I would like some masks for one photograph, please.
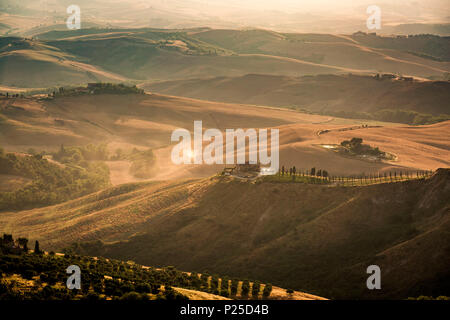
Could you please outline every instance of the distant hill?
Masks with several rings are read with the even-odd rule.
[[[30,34],[33,39],[5,37],[0,40],[0,66],[3,70],[0,84],[4,86],[30,88],[39,88],[102,81],[175,80],[220,76],[233,77],[253,73],[292,76],[327,74],[358,73],[365,74],[379,72],[399,73],[423,78],[430,77],[442,80],[450,70],[446,52],[449,39],[433,36],[431,45],[420,37],[408,39],[408,46],[396,44],[398,40],[384,40],[389,45],[367,42],[365,36],[361,39],[344,35],[279,33],[266,30],[214,30],[207,28],[179,29],[157,29],[147,28],[137,29],[89,28],[78,30],[53,30],[37,34]]]
[[[429,34],[420,34],[401,36],[378,36],[374,34],[367,34],[359,32],[352,35],[352,38],[362,44],[375,48],[382,48],[399,50],[407,52],[426,58],[439,61],[443,61],[450,62],[450,36],[445,37]]]
[[[63,52],[56,48],[37,41],[19,38],[5,37],[0,39],[0,74],[0,83],[6,86],[24,88],[44,88],[48,87],[79,84],[88,82],[107,81],[124,81],[124,77],[115,75],[100,69],[79,61],[71,55]]]
[[[41,211],[15,213],[14,217],[8,214],[0,216],[1,225],[12,226],[17,233],[33,239],[38,235],[43,245],[55,249],[66,247],[69,242],[102,239],[112,244],[85,243],[77,247],[85,254],[130,260],[149,265],[173,265],[181,269],[213,272],[232,276],[253,278],[331,298],[403,298],[422,295],[448,295],[450,289],[448,264],[450,209],[448,203],[450,184],[450,171],[442,168],[431,179],[375,185],[366,187],[332,187],[316,185],[281,183],[250,183],[221,178],[121,186]],[[382,272],[382,290],[378,292],[366,290],[366,268],[373,264],[380,265]]]
[[[364,112],[373,113],[383,109],[401,109],[436,115],[445,114],[450,114],[449,102],[450,98],[450,81],[426,81],[382,80],[372,76],[352,75],[326,75],[295,77],[279,76],[256,74],[250,74],[240,77],[219,77],[207,79],[196,79],[150,83],[143,86],[146,90],[167,94],[215,101],[289,107],[317,112],[336,112],[340,111],[349,112]]]
[[[39,251],[27,249],[31,244],[27,238],[13,239],[11,234],[4,234],[0,241],[0,301],[11,300],[45,300],[51,297],[54,300],[138,300],[142,301],[153,300],[278,300],[327,300],[323,298],[298,291],[290,291],[254,280],[231,278],[222,275],[179,271],[172,266],[160,268],[150,267],[137,264],[133,261],[121,261],[99,257],[93,257],[76,255],[71,252],[61,253],[47,252],[38,247]],[[67,274],[66,270],[69,265],[75,265],[79,267],[82,274],[80,288],[75,290],[69,290],[66,286]]]
[[[433,24],[429,23],[430,24],[418,23],[411,23],[409,24],[401,24],[393,26],[383,26],[383,33],[390,35],[410,35],[427,34],[431,34],[441,36],[450,36],[450,23],[437,24]]]
[[[382,172],[394,168],[409,168],[427,170],[450,166],[450,142],[449,133],[450,121],[424,126],[411,126],[371,120],[350,119],[305,113],[283,108],[213,102],[155,94],[85,94],[66,96],[57,94],[55,98],[51,97],[10,98],[0,97],[0,145],[9,151],[28,152],[29,147],[39,152],[54,152],[59,150],[62,144],[67,147],[91,144],[107,144],[111,155],[119,149],[130,152],[135,148],[142,150],[153,150],[160,179],[210,176],[222,170],[222,166],[198,165],[176,166],[170,160],[172,145],[170,139],[171,133],[178,128],[193,129],[194,120],[203,120],[203,128],[217,128],[222,131],[234,128],[280,128],[280,164],[308,168],[318,166],[335,174],[354,174]],[[369,162],[342,157],[319,146],[323,144],[336,144],[359,136],[367,143],[384,151],[395,154],[398,158],[396,162]],[[119,166],[115,172],[128,171],[127,166]],[[249,89],[255,90],[268,88],[262,84]],[[321,130],[332,130],[329,134],[317,135]],[[340,131],[348,127],[355,130]],[[372,128],[362,128],[367,124]]]

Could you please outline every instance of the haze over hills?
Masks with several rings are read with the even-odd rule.
[[[428,170],[448,166],[450,161],[448,137],[450,121],[426,126],[410,126],[384,122],[341,118],[301,113],[290,110],[238,104],[230,104],[204,101],[153,94],[135,95],[104,95],[65,96],[47,99],[30,98],[1,100],[0,143],[6,150],[25,152],[30,148],[40,151],[57,151],[62,143],[66,146],[107,143],[112,154],[118,149],[130,150],[136,147],[142,149],[151,148],[155,154],[157,166],[161,173],[153,178],[164,179],[194,177],[205,177],[218,172],[223,166],[197,165],[176,166],[169,160],[173,144],[170,140],[171,132],[178,128],[193,129],[194,120],[203,120],[203,129],[216,128],[223,131],[228,128],[280,128],[280,165],[294,165],[305,170],[317,165],[336,174],[355,174],[384,171],[394,168],[406,168]],[[362,138],[369,144],[396,155],[398,160],[387,162],[370,162],[343,157],[320,146],[326,144],[336,144],[356,136]],[[323,129],[331,132],[318,135]],[[123,171],[119,166],[117,174]],[[361,127],[369,124],[368,128]],[[347,128],[354,129],[342,131]]]
[[[425,78],[446,79],[446,75],[450,70],[450,63],[447,55],[450,39],[441,37],[403,39],[356,36],[279,33],[263,30],[213,30],[206,28],[179,30],[147,29],[98,29],[94,28],[71,31],[52,31],[37,35],[35,39],[7,37],[1,39],[0,60],[3,70],[0,84],[7,87],[38,88],[68,85],[77,85],[89,82],[104,81],[118,82],[152,80],[174,80],[223,76],[241,76],[251,73],[292,76],[351,73],[370,74],[385,72]],[[45,81],[38,81],[42,75]]]
[[[2,71],[0,74],[0,83],[5,86],[23,88],[44,88],[59,85],[67,85],[90,82],[104,81],[120,81],[125,79],[124,77],[112,74],[94,66],[77,61],[72,55],[64,53],[56,48],[47,45],[43,43],[37,43],[31,40],[27,40],[16,38],[1,38],[0,41],[1,52],[0,57],[0,67]]]
[[[110,1],[100,0],[88,1],[80,0],[76,3],[81,7],[83,28],[92,26],[174,28],[208,27],[229,29],[252,28],[264,28],[282,32],[325,33],[352,33],[360,30],[367,31],[366,21],[369,16],[366,11],[368,6],[373,5],[372,1],[364,0],[352,1],[346,0],[337,2],[329,0],[303,1],[284,0],[276,1],[238,1],[230,0],[225,3],[217,0],[114,0]],[[385,34],[417,34],[428,33],[448,35],[449,9],[447,0],[399,0],[394,3],[387,1],[381,1],[376,4],[382,9],[382,28],[377,32]],[[0,4],[0,12],[2,23],[0,32],[9,35],[33,35],[43,28],[58,29],[64,24],[68,16],[66,9],[72,2],[64,0],[47,0],[25,1],[3,0]]]

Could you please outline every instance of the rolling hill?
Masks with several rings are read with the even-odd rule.
[[[78,61],[74,57],[46,44],[32,40],[28,40],[20,38],[5,37],[0,39],[0,82],[2,86],[6,86],[22,88],[43,88],[56,86],[73,85],[90,82],[105,81],[123,81],[125,78],[100,69],[91,65]]]
[[[185,270],[211,271],[232,276],[256,278],[279,285],[332,298],[404,298],[422,295],[448,295],[449,214],[450,178],[448,169],[440,169],[432,178],[364,187],[333,187],[314,185],[282,183],[251,183],[220,177],[192,180],[123,185],[49,208],[12,213],[3,213],[0,217],[1,232],[14,230],[16,234],[33,239],[38,238],[45,247],[58,249],[74,242],[82,242],[73,248],[84,254],[130,260],[149,265],[172,265]],[[382,292],[368,291],[365,284],[367,265],[378,264],[382,271]]]
[[[160,93],[214,101],[263,105],[282,107],[293,107],[318,112],[374,112],[384,109],[402,109],[437,115],[442,114],[450,114],[450,81],[413,81],[381,79],[372,76],[354,75],[325,75],[294,77],[257,74],[250,74],[240,77],[218,77],[207,79],[195,79],[150,83],[143,86],[146,90]]]
[[[29,250],[27,245],[28,239],[20,238],[20,244],[15,243],[12,235],[4,234],[0,243],[0,272],[3,276],[0,280],[0,300],[27,300],[42,301],[50,298],[54,300],[83,300],[88,301],[111,300],[132,300],[137,301],[160,300],[299,300],[327,300],[323,298],[302,292],[284,289],[254,280],[231,278],[224,276],[179,271],[172,266],[157,268],[137,264],[133,261],[121,261],[99,257],[82,256],[71,253],[58,253],[45,251],[38,247],[33,250]],[[75,265],[80,268],[83,275],[79,290],[69,290],[66,286],[67,272],[67,265]]]
[[[193,36],[206,42],[212,43],[240,54],[259,54],[267,56],[279,56],[322,65],[340,67],[342,72],[390,72],[423,77],[435,74],[447,72],[449,66],[448,62],[440,62],[418,57],[410,53],[398,44],[393,51],[392,45],[386,45],[379,49],[372,47],[372,43],[359,42],[359,38],[344,35],[316,34],[277,33],[267,30],[207,30],[196,33]],[[418,53],[426,53],[429,48],[419,36],[417,40],[409,39],[408,43],[411,51]],[[448,37],[436,37],[434,47],[442,55],[448,47],[450,41]],[[381,37],[389,44],[390,37]]]
[[[188,165],[176,166],[169,160],[173,144],[169,141],[172,131],[178,128],[193,129],[194,120],[203,120],[203,129],[216,128],[222,131],[235,128],[278,128],[280,132],[280,165],[295,166],[306,169],[316,166],[327,170],[331,173],[343,175],[380,172],[406,168],[426,170],[434,170],[440,167],[448,167],[450,162],[449,129],[450,121],[424,126],[410,126],[376,121],[356,120],[302,113],[285,109],[204,101],[156,94],[117,95],[112,94],[64,96],[53,98],[0,98],[0,144],[8,151],[26,152],[33,147],[37,152],[58,150],[62,143],[66,146],[106,143],[113,154],[118,148],[126,150],[151,148],[155,154],[158,173],[153,179],[173,179],[207,177],[223,169],[221,165]],[[321,145],[336,144],[354,137],[361,137],[369,144],[396,155],[398,160],[389,162],[369,162],[344,157],[325,149]],[[123,166],[111,164],[113,174],[121,175]],[[134,181],[118,179],[121,183]],[[328,130],[327,134],[317,134],[324,130]]]
[[[404,51],[395,41],[383,40],[386,45],[356,37],[342,35],[281,33],[265,30],[215,30],[207,28],[173,29],[88,28],[74,31],[54,30],[34,35],[32,39],[8,37],[2,38],[0,48],[1,85],[22,88],[40,88],[100,81],[116,81],[174,80],[212,77],[216,76],[235,77],[253,73],[287,76],[352,73],[367,74],[386,72],[414,76],[418,78],[432,77],[438,79],[443,78],[450,70],[450,63],[445,55],[449,39],[436,36],[432,38],[434,51],[428,50],[427,42],[420,37],[408,39],[408,46]],[[430,59],[435,54],[438,58]]]
[[[346,111],[375,112],[382,109],[403,109],[432,114],[449,114],[450,82],[446,81],[423,81],[380,80],[372,76],[352,75],[325,75],[297,77],[280,76],[257,74],[250,74],[240,77],[219,77],[207,79],[196,79],[150,83],[142,86],[147,90],[159,93],[215,101],[264,105],[282,107],[296,107],[314,111]]]

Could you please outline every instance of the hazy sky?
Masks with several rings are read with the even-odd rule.
[[[312,10],[346,10],[350,8],[356,8],[361,6],[378,5],[386,5],[399,7],[404,6],[408,7],[413,6],[423,6],[439,8],[448,10],[449,8],[450,1],[446,0],[375,0],[247,0],[243,1],[239,0],[204,0],[203,2],[230,4],[244,8],[267,8],[285,11]]]
[[[216,15],[220,17],[224,16],[231,12],[234,14],[246,14],[255,13],[263,11],[276,11],[288,14],[319,14],[323,17],[334,19],[340,16],[350,16],[354,17],[366,15],[366,10],[369,5],[376,5],[381,8],[385,18],[402,23],[406,23],[418,20],[418,22],[450,22],[450,0],[244,0],[136,0],[141,1],[158,6],[164,6],[170,8],[182,7],[191,9],[193,13],[203,13]]]
[[[217,28],[244,28],[251,27],[272,29],[276,31],[295,32],[349,33],[361,30],[366,32],[366,21],[369,16],[366,11],[369,5],[376,5],[380,7],[382,14],[383,31],[390,32],[384,27],[390,27],[401,24],[450,23],[450,0],[20,0],[0,0],[0,5],[5,2],[10,3],[14,6],[19,6],[35,10],[27,12],[32,15],[54,16],[60,21],[65,19],[67,6],[75,4],[80,6],[84,19],[98,25],[111,25],[123,27],[140,27],[147,26],[161,28],[184,28],[206,26]]]

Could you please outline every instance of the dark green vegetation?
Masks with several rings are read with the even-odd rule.
[[[450,99],[450,81],[417,81],[392,75],[385,75],[366,76],[353,74],[343,75],[325,75],[294,77],[250,74],[245,76],[232,78],[220,77],[209,79],[196,79],[160,82],[146,85],[146,89],[160,93],[223,102],[255,104],[288,108],[302,112],[322,114],[345,118],[364,119],[411,124],[413,125],[430,124],[450,119],[449,103]]]
[[[121,83],[117,84],[113,83],[105,83],[99,82],[97,83],[89,83],[87,87],[78,87],[74,88],[70,87],[69,88],[63,87],[58,88],[58,91],[53,91],[52,97],[72,96],[90,94],[97,94],[95,95],[104,94],[144,94],[144,89],[139,89],[135,86],[128,86]]]
[[[71,164],[80,165],[84,167],[88,166],[87,161],[103,161],[108,160],[108,156],[107,146],[104,144],[96,145],[91,144],[84,146],[65,147],[62,144],[59,151],[52,154],[53,159],[64,164]]]
[[[321,184],[325,184],[331,186],[365,186],[375,184],[389,183],[427,178],[433,175],[433,171],[418,171],[414,172],[410,171],[391,172],[387,172],[375,174],[365,174],[346,176],[338,176],[330,175],[326,169],[317,169],[314,167],[309,170],[298,170],[295,166],[288,169],[282,166],[281,170],[275,175],[264,176],[255,181],[258,183],[264,182],[287,183]],[[373,154],[381,155],[375,149],[368,149]],[[362,150],[357,148],[358,152],[362,152]],[[350,153],[346,148],[347,152]]]
[[[86,161],[83,154],[77,149],[69,149],[67,152],[63,146],[58,154],[65,164],[63,166],[50,162],[40,154],[32,155],[19,155],[12,153],[5,153],[0,149],[0,174],[14,175],[27,178],[32,181],[17,190],[0,193],[0,210],[12,210],[27,209],[50,205],[62,202],[82,196],[104,188],[109,186],[109,171],[106,165],[99,163]]]
[[[86,300],[114,299],[129,300],[171,299],[187,299],[170,287],[177,286],[191,288],[195,286],[196,281],[185,274],[170,267],[162,269],[144,268],[138,265],[115,260],[87,257],[67,254],[62,256],[52,253],[46,254],[39,252],[27,253],[23,246],[15,245],[11,235],[4,235],[0,242],[0,274],[2,275],[0,283],[0,300],[65,300],[69,299]],[[78,265],[81,270],[81,290],[69,290],[66,286],[66,281],[69,276],[66,272],[66,268],[71,265]],[[13,275],[18,275],[25,280],[33,281],[33,285],[24,285]]]
[[[342,151],[346,154],[361,156],[370,156],[375,157],[381,159],[389,159],[386,153],[382,151],[377,147],[372,147],[369,145],[363,143],[363,138],[353,138],[350,140],[346,140],[341,142]]]
[[[186,200],[195,195],[195,205],[185,206],[183,201],[175,202],[181,208],[170,214],[155,214],[148,223],[145,232],[126,241],[82,246],[84,254],[105,256],[124,260],[133,259],[139,263],[155,265],[173,265],[186,270],[206,270],[242,278],[255,278],[281,286],[332,298],[392,298],[402,299],[423,295],[450,295],[449,258],[450,242],[448,230],[450,223],[450,213],[448,200],[450,196],[450,170],[440,169],[431,178],[358,187],[333,187],[295,183],[250,183],[221,178],[212,179],[208,184],[185,195]],[[366,268],[373,264],[379,265],[382,271],[382,291],[368,291],[366,285],[367,275]]]
[[[174,267],[158,268],[144,267],[133,262],[125,262],[112,259],[96,258],[67,253],[63,255],[57,255],[53,252],[47,253],[40,250],[37,240],[34,252],[30,253],[27,246],[28,239],[24,238],[13,239],[12,235],[4,234],[0,241],[0,300],[64,300],[69,299],[90,300],[118,299],[122,300],[185,299],[187,298],[171,287],[177,287],[217,294],[227,297],[236,297],[236,291],[230,293],[228,283],[217,276],[210,276],[206,274],[188,273],[178,271]],[[66,286],[66,281],[69,276],[66,272],[67,267],[72,265],[80,266],[81,271],[81,290],[69,290]],[[260,284],[254,285],[252,297],[258,300]],[[271,290],[271,285],[266,285],[263,297],[269,298]],[[32,281],[31,285],[25,281]]]

